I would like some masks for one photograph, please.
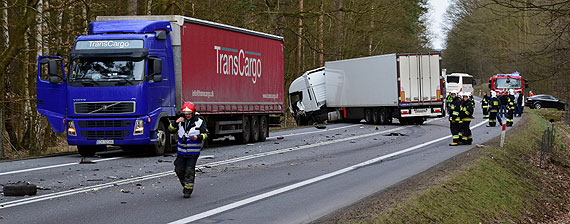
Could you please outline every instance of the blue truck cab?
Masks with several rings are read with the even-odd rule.
[[[156,155],[160,155],[171,149],[170,136],[167,131],[168,120],[176,116],[175,75],[172,44],[169,33],[172,31],[170,21],[146,20],[125,20],[121,21],[99,21],[89,23],[89,34],[78,37],[70,54],[66,74],[62,56],[39,56],[38,61],[37,86],[37,111],[47,117],[54,132],[66,132],[68,145],[77,145],[79,153],[83,156],[93,156],[96,151],[104,149],[108,145],[114,145],[130,150],[147,150]]]

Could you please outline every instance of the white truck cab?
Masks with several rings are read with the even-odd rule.
[[[307,71],[300,77],[294,80],[291,84],[289,90],[289,107],[290,111],[293,115],[300,114],[310,113],[311,112],[320,110],[322,106],[324,106],[326,102],[325,76],[324,70],[324,66],[319,68]]]

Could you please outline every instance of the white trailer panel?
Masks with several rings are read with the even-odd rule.
[[[327,107],[367,107],[390,106],[398,106],[397,58],[396,54],[384,55],[328,62],[325,63],[326,93]]]
[[[398,55],[399,61],[400,83],[400,94],[402,102],[415,102],[438,101],[440,98],[440,71],[439,54],[433,55]]]

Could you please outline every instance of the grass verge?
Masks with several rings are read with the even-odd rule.
[[[557,143],[547,165],[542,168],[538,168],[539,156],[537,152],[540,147],[541,136],[545,128],[551,124],[535,110],[528,110],[527,118],[513,130],[507,134],[507,141],[504,148],[498,148],[496,140],[486,147],[480,157],[468,168],[455,174],[447,180],[438,185],[421,192],[395,207],[371,220],[358,222],[393,223],[509,223],[562,222],[569,221],[570,199],[570,186],[569,182],[570,174],[570,157],[569,152],[565,144]],[[558,131],[558,142],[568,136]]]

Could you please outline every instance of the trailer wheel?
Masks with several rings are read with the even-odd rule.
[[[259,138],[260,132],[260,127],[259,120],[257,116],[252,116],[251,119],[251,129],[250,142],[257,142]]]
[[[388,115],[387,110],[383,108],[382,110],[381,108],[380,115],[380,123],[383,125],[388,124]]]
[[[262,142],[266,141],[266,138],[268,134],[268,126],[269,128],[268,120],[267,116],[263,115],[265,116],[260,116],[259,121],[259,141]]]
[[[249,117],[245,116],[243,117],[242,126],[242,133],[235,136],[237,141],[242,144],[247,144],[249,141],[250,140],[251,128]]]
[[[160,122],[158,126],[157,133],[156,143],[152,145],[148,148],[148,150],[151,155],[158,156],[163,155],[167,146],[167,134],[165,126],[163,122]]]
[[[372,109],[365,109],[364,116],[365,114],[365,119],[366,123],[367,123],[371,124],[373,121],[373,114]]]
[[[78,151],[81,156],[84,157],[93,157],[98,150],[103,150],[105,146],[77,146]]]
[[[372,119],[374,124],[379,124],[383,123],[381,121],[381,110],[377,109],[373,109],[373,115]]]

